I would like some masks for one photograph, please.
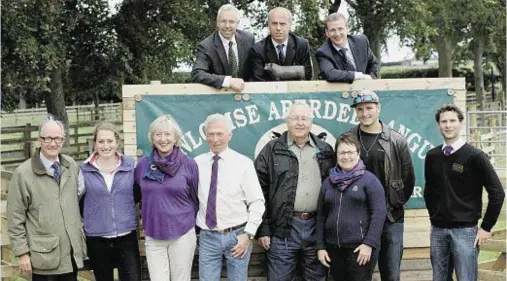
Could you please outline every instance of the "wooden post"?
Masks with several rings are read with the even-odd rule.
[[[79,124],[76,124],[74,128],[74,145],[78,146],[77,147],[77,151],[78,153],[80,152],[79,139]]]
[[[27,159],[31,158],[31,123],[27,123],[25,126],[23,133],[24,149],[24,155],[25,159]]]

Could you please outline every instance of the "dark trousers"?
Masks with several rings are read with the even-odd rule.
[[[114,238],[92,237],[87,237],[88,254],[95,278],[96,281],[114,281],[113,271],[116,266],[118,269],[120,281],[141,281],[141,264],[136,231],[133,231],[129,234]]]
[[[41,275],[33,273],[32,274],[32,281],[77,281],[77,266],[75,261],[73,257],[71,259],[73,270],[73,272],[63,274],[47,275]],[[70,257],[74,256],[73,255],[73,250],[71,249]]]
[[[378,249],[372,249],[370,260],[366,265],[360,266],[357,262],[358,253],[354,253],[355,248],[336,248],[332,249],[326,249],[331,260],[330,267],[330,272],[334,281],[371,281],[372,279],[373,272],[377,262],[379,253]]]

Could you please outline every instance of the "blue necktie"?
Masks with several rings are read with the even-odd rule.
[[[212,165],[212,172],[210,184],[210,188],[208,198],[206,216],[206,224],[211,230],[215,228],[217,224],[216,205],[217,188],[218,170],[218,160],[221,158],[216,154],[213,158],[214,161]]]
[[[57,183],[60,184],[61,175],[60,166],[58,162],[54,162],[51,166],[53,169],[54,170],[53,175]]]

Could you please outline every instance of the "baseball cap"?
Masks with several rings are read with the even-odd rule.
[[[369,90],[360,90],[357,94],[357,96],[353,98],[353,100],[352,105],[349,106],[353,108],[355,107],[359,104],[364,103],[377,103],[378,105],[379,101],[380,103],[378,95],[373,91]]]

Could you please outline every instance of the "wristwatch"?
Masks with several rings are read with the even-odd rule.
[[[253,240],[254,239],[254,235],[245,231],[244,231],[240,234],[246,234],[249,240]]]

